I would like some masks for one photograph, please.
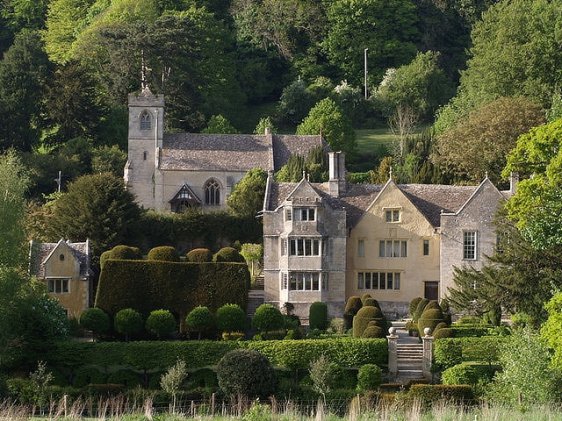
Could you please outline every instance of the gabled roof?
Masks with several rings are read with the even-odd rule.
[[[297,155],[306,156],[310,150],[319,146],[325,147],[325,143],[321,136],[269,135],[173,133],[175,134],[165,134],[160,159],[160,169],[165,170],[222,171],[236,171],[245,172],[257,167],[267,171],[272,170],[277,171],[285,164],[291,155]]]
[[[396,185],[434,227],[440,226],[440,212],[456,212],[466,203],[477,188],[476,186],[459,186],[415,184]],[[347,214],[347,228],[353,228],[372,204],[383,189],[385,185],[363,184],[349,184],[347,190],[338,198],[328,195],[328,183],[315,183],[311,185],[333,209],[345,209]],[[272,183],[268,210],[272,211],[279,207],[295,187],[296,183]]]
[[[169,202],[172,203],[180,200],[184,200],[193,205],[201,205],[202,203],[198,197],[193,191],[187,184],[183,184],[183,185]]]
[[[29,265],[29,273],[39,278],[43,278],[46,275],[44,271],[46,262],[47,262],[52,254],[60,244],[66,245],[71,251],[73,255],[77,260],[80,266],[80,277],[85,278],[90,276],[90,258],[89,241],[74,243],[62,239],[55,243],[43,243],[31,241],[30,244],[30,252],[29,256],[30,260]]]

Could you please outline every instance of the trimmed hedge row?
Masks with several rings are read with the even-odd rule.
[[[434,345],[434,363],[439,369],[444,370],[463,362],[472,361],[479,361],[491,364],[497,362],[498,352],[502,344],[506,338],[492,336],[482,337],[448,338],[435,340]]]
[[[475,363],[462,363],[449,368],[442,373],[442,380],[444,385],[454,385],[465,384],[476,385],[480,383],[490,383],[494,377],[495,373],[499,370],[499,366]]]
[[[480,337],[488,335],[489,327],[483,326],[469,326],[457,325],[453,325],[449,328],[451,328],[454,337],[458,338],[465,337]]]
[[[474,400],[474,395],[472,387],[468,385],[438,385],[416,384],[411,386],[410,390],[408,392],[408,398],[417,400],[425,407],[430,406],[436,402],[441,400],[462,403],[470,402]]]
[[[302,368],[306,369],[312,361],[324,354],[335,364],[343,368],[359,367],[372,362],[380,366],[387,363],[387,345],[385,339],[361,339],[343,338],[341,339],[288,340],[264,341],[179,341],[175,342],[145,341],[121,343],[104,342],[100,343],[82,343],[66,341],[58,343],[55,350],[49,354],[48,363],[50,367],[66,372],[73,371],[85,366],[90,367],[94,366],[106,368],[118,366],[124,369],[128,368],[145,371],[166,369],[171,366],[180,358],[186,361],[190,369],[213,366],[229,351],[240,348],[254,349],[266,356],[274,366],[292,369]]]
[[[142,313],[147,314],[156,309],[167,309],[177,314],[182,321],[188,312],[199,305],[205,306],[214,311],[226,303],[239,304],[244,310],[246,306],[247,294],[250,283],[250,278],[246,263],[187,263],[139,260],[108,260],[105,264],[100,276],[95,305],[113,316],[121,309],[132,308]]]

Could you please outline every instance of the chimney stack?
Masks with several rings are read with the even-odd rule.
[[[345,158],[345,154],[342,152],[329,152],[328,156],[329,158],[329,192],[331,196],[338,197],[346,191],[346,179]]]
[[[510,181],[510,192],[512,195],[516,193],[517,185],[519,182],[519,173],[517,172],[511,172],[510,175],[509,179]]]

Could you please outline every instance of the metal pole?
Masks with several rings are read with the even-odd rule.
[[[364,91],[365,99],[368,99],[368,92],[367,77],[368,73],[367,60],[367,56],[368,48],[365,48],[364,51]]]

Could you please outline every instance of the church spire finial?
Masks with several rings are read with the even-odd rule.
[[[392,166],[390,166],[389,173],[389,179],[392,180],[393,172]]]
[[[148,85],[147,72],[148,68],[146,66],[144,54],[144,50],[141,50],[141,92],[144,93],[151,93]]]

